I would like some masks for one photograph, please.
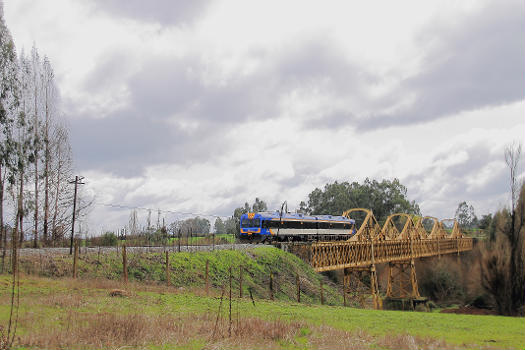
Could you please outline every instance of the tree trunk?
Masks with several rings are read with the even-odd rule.
[[[24,239],[23,224],[23,190],[24,184],[23,177],[24,171],[23,167],[20,171],[20,191],[19,195],[18,202],[17,216],[19,220],[19,238],[20,244],[22,243]],[[13,244],[15,244],[14,241]]]
[[[35,197],[34,220],[34,248],[37,248],[38,244],[38,207],[39,209],[38,200],[38,151],[39,145],[38,147],[39,142],[38,133],[39,126],[38,125],[38,114],[37,109],[38,111],[37,96],[37,89],[36,78],[35,76],[34,99],[34,114],[35,112],[34,119],[34,152],[35,176],[34,181]]]
[[[7,241],[6,237],[7,233],[4,229],[3,207],[5,178],[2,172],[2,168],[0,164],[0,243],[2,251],[2,259],[0,273],[4,273],[4,267],[6,252],[6,245]]]
[[[44,138],[45,148],[45,160],[44,158],[45,166],[44,174],[45,178],[45,191],[44,210],[43,233],[43,238],[45,246],[48,242],[48,229],[49,207],[49,163],[50,159],[49,148],[49,100],[48,91],[49,87],[46,85],[45,94],[45,132]]]
[[[58,212],[58,207],[60,188],[60,166],[57,171],[56,195],[55,197],[54,210],[52,222],[52,239],[54,243],[57,240],[56,233],[57,228],[56,224]]]

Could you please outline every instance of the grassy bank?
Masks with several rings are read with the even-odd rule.
[[[325,302],[330,305],[338,305],[342,303],[341,291],[327,279],[318,274],[308,265],[294,255],[272,247],[259,247],[241,251],[229,250],[221,250],[209,252],[193,252],[169,253],[170,285],[195,291],[204,290],[205,282],[206,260],[209,265],[209,288],[219,291],[227,284],[230,266],[232,270],[232,282],[235,293],[239,293],[240,269],[242,265],[242,282],[243,294],[259,298],[270,298],[270,274],[272,274],[273,295],[276,300],[297,300],[296,276],[299,276],[301,292],[301,301],[307,303],[320,303],[320,280],[324,280],[323,290]],[[80,254],[78,264],[78,278],[121,280],[123,272],[122,255],[115,252]],[[128,274],[130,281],[143,281],[166,284],[165,253],[137,253],[127,252]],[[49,255],[44,257],[40,256],[21,257],[21,271],[29,274],[47,277],[72,277],[72,256]]]
[[[522,334],[525,329],[525,320],[521,318],[369,310],[317,305],[307,305],[281,301],[256,300],[234,298],[232,304],[232,331],[229,337],[229,299],[224,299],[221,307],[221,298],[216,295],[208,297],[177,288],[134,282],[124,285],[116,281],[101,279],[90,280],[52,279],[23,275],[21,282],[21,291],[17,347],[22,348],[113,348],[125,346],[154,349],[189,348],[213,348],[344,349],[353,348],[368,349],[431,348],[449,349],[466,348],[522,349],[525,345]],[[9,276],[0,276],[0,324],[5,325],[8,318]],[[110,293],[115,287],[125,290],[122,297],[111,297]]]

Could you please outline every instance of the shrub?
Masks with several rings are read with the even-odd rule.
[[[117,244],[117,236],[112,232],[105,232],[101,237],[101,239],[100,244],[103,246],[116,246]]]

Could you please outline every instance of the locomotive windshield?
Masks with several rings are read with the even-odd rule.
[[[241,227],[246,228],[256,227],[260,227],[260,219],[250,219],[246,218],[241,221]]]

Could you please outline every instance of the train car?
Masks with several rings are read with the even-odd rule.
[[[295,213],[281,213],[277,211],[275,212],[247,213],[242,215],[240,219],[240,237],[241,241],[259,242],[309,241],[345,240],[350,238],[356,233],[355,220],[341,216],[323,215],[312,216]]]

